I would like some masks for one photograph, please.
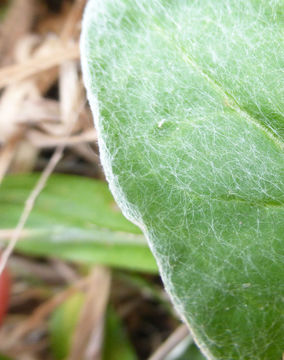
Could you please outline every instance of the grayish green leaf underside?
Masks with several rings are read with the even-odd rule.
[[[208,359],[229,360],[280,360],[284,351],[284,223],[284,159],[283,155],[284,121],[284,1],[278,0],[90,0],[85,14],[81,46],[84,77],[97,128],[102,161],[110,187],[116,200],[126,216],[141,227],[148,239],[157,260],[165,285],[182,317],[188,322],[194,336]]]

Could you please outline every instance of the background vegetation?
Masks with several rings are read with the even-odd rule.
[[[109,193],[99,161],[96,136],[81,79],[78,42],[82,12],[86,1],[32,0],[0,1],[1,24],[0,30],[0,243],[3,254],[9,255],[8,266],[12,279],[12,286],[8,312],[0,328],[0,359],[34,360],[39,359],[101,359],[105,360],[164,359],[203,359],[187,331],[175,314],[161,284],[156,265],[143,236],[138,229],[123,217]]]

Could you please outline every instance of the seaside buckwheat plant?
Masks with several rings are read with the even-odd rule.
[[[156,258],[165,287],[182,319],[187,323],[194,338],[206,357],[213,360],[281,360],[284,352],[284,113],[284,0],[90,0],[85,11],[81,41],[82,64],[85,84],[99,137],[101,160],[111,190],[124,215],[142,229]]]

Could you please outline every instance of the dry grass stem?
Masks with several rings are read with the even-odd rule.
[[[20,130],[11,137],[5,145],[0,151],[0,186],[3,179],[9,168],[15,154],[16,150],[17,149],[19,145],[19,141],[22,137],[22,131]]]
[[[82,157],[88,162],[92,164],[97,165],[99,162],[99,157],[97,153],[89,146],[91,145],[85,144],[89,141],[83,141],[83,142],[76,144],[72,147],[72,150],[76,153],[81,157]],[[93,137],[94,135],[95,142],[97,139],[97,135],[94,131]]]
[[[39,99],[39,94],[35,86],[32,82],[23,82],[16,85],[12,85],[6,88],[1,97],[0,102],[0,129],[1,127],[0,139],[3,143],[10,138],[17,130],[17,125],[16,118],[20,113],[24,103],[27,99],[30,100],[34,100]]]
[[[60,160],[62,158],[64,147],[58,147],[54,153],[47,166],[41,175],[35,187],[28,198],[25,204],[24,209],[22,213],[18,223],[8,244],[1,256],[0,263],[0,276],[6,266],[8,260],[14,249],[23,229],[34,206],[34,204],[41,191],[43,190],[49,177]]]
[[[78,25],[81,21],[82,15],[86,2],[86,0],[76,0],[67,18],[62,31],[61,36],[60,36],[62,41],[64,42],[68,41],[69,38],[76,37],[77,34],[78,36],[79,30],[80,30]]]
[[[182,324],[184,325],[179,326],[171,335],[155,352],[148,360],[164,360],[167,355],[180,343],[189,335],[189,331],[186,325]]]
[[[51,264],[53,265],[53,269],[57,272],[57,276],[62,277],[60,278],[64,279],[67,284],[71,284],[79,280],[79,279],[78,275],[74,269],[65,262],[59,259],[51,259]]]
[[[63,46],[55,51],[49,56],[33,58],[21,64],[11,65],[0,69],[0,88],[14,83],[25,79],[29,77],[37,74],[59,65],[65,61],[77,59],[79,58],[79,48],[77,44],[73,44],[72,46]]]
[[[68,360],[75,360],[79,359],[90,360],[100,360],[101,356],[102,332],[104,315],[109,296],[111,277],[110,270],[100,266],[96,266],[93,270],[91,275],[86,298],[73,338],[70,354]]]
[[[41,262],[28,258],[21,257],[16,255],[14,255],[10,258],[9,265],[11,269],[16,276],[28,276],[29,278],[34,277],[38,278],[43,281],[47,283],[58,284],[58,283],[62,284],[66,284],[66,280],[64,276],[63,278],[61,271],[60,273],[57,268],[53,266],[53,263],[49,264],[45,264]],[[78,279],[76,277],[76,282]]]
[[[9,241],[13,234],[15,230],[16,229],[0,229],[0,238],[1,242],[4,241]],[[28,230],[24,230],[21,232],[20,239],[22,239],[28,236],[30,232]]]
[[[46,121],[53,122],[59,122],[60,120],[59,102],[58,101],[42,98],[36,99],[29,99],[24,101],[22,111],[16,115],[16,122],[22,124],[36,124],[40,125],[41,123]]]
[[[1,27],[0,54],[4,54],[0,58],[0,65],[6,65],[12,62],[14,54],[15,46],[31,28],[34,18],[35,10],[36,8],[34,0],[17,0],[13,1],[8,13]]]
[[[66,301],[69,297],[78,292],[84,290],[89,283],[89,278],[83,278],[78,281],[72,285],[72,287],[68,288],[40,305],[26,320],[22,321],[20,325],[11,333],[9,335],[9,339],[7,339],[5,344],[1,345],[1,350],[8,350],[10,349],[25,336],[34,329],[41,325],[47,316],[56,308],[61,304]]]
[[[51,148],[55,147],[59,145],[65,144],[65,146],[72,146],[80,144],[88,143],[89,142],[93,143],[97,140],[97,136],[96,131],[92,129],[81,134],[68,137],[62,136],[52,137],[35,130],[30,131],[27,135],[27,139],[36,147],[41,148]]]

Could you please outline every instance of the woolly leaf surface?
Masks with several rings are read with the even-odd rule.
[[[282,0],[205,0],[201,1],[173,0],[90,0],[85,14],[81,45],[84,76],[90,102],[99,134],[99,142],[102,161],[110,187],[116,200],[126,216],[141,227],[148,239],[159,266],[162,277],[176,307],[189,326],[207,359],[230,360],[280,360],[284,349],[284,240],[284,184],[283,180],[284,96],[283,68],[284,64],[284,4]]]

